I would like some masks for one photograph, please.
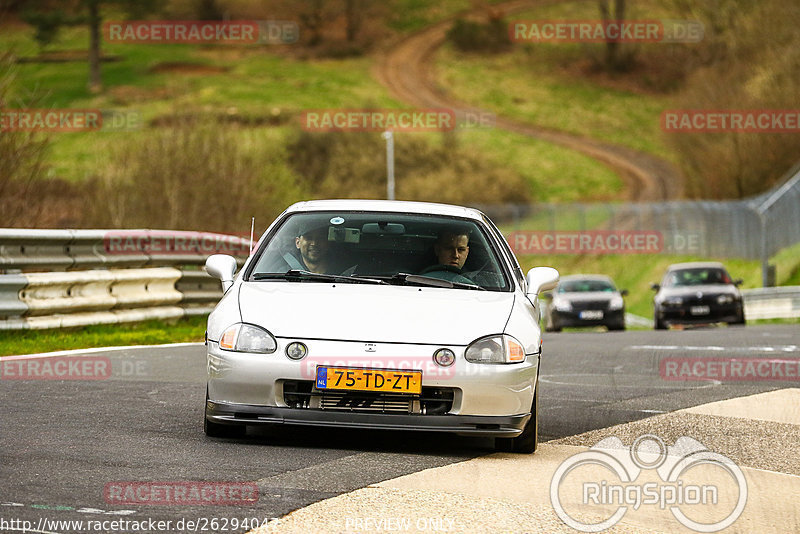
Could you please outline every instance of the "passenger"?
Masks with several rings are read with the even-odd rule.
[[[300,252],[302,263],[301,270],[306,270],[313,273],[320,273],[324,274],[328,273],[328,255],[329,251],[328,230],[327,226],[322,227],[308,228],[303,230],[295,239],[295,246]]]

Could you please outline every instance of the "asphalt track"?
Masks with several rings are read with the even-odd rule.
[[[399,477],[492,454],[492,440],[410,432],[337,431],[280,427],[256,430],[243,440],[206,439],[202,431],[205,362],[203,344],[85,352],[79,357],[108,357],[112,365],[111,377],[99,380],[0,380],[3,401],[0,425],[0,532],[86,532],[95,531],[50,523],[54,521],[172,520],[171,528],[127,528],[126,532],[246,532],[247,528],[231,528],[235,519],[252,518],[262,523],[323,500]],[[665,381],[658,372],[662,357],[718,358],[722,356],[763,359],[800,359],[800,330],[795,324],[672,331],[586,332],[545,335],[540,384],[540,440],[556,440],[711,402],[796,386],[799,379],[767,381]],[[248,506],[117,505],[105,501],[104,486],[119,481],[211,481],[256,482],[259,500]],[[765,454],[781,444],[766,439],[756,443],[754,455]],[[176,526],[180,519],[199,522],[194,529]]]

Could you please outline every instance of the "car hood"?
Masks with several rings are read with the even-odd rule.
[[[619,294],[617,293],[605,291],[597,291],[595,292],[570,292],[558,293],[558,298],[571,301],[607,301]]]
[[[715,284],[711,285],[706,285],[684,286],[665,288],[661,288],[658,294],[660,298],[677,296],[682,297],[692,297],[699,293],[706,295],[718,295],[723,294],[738,295],[739,291],[735,286],[723,284]]]
[[[510,315],[514,300],[514,293],[404,286],[391,286],[341,283],[277,282],[243,282],[239,295],[242,321],[264,327],[277,337],[452,345],[465,345],[483,335],[502,333]]]

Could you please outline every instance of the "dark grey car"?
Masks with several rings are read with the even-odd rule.
[[[625,330],[625,307],[623,296],[627,295],[627,290],[619,291],[612,280],[608,277],[603,275],[571,275],[562,277],[553,294],[547,308],[546,330],[557,332],[566,327],[578,327],[605,326],[610,330]]]
[[[670,265],[660,285],[652,284],[651,288],[657,291],[654,300],[654,329],[666,329],[671,325],[724,323],[741,325],[745,323],[742,295],[738,288],[743,280],[733,280],[720,262],[695,262]]]

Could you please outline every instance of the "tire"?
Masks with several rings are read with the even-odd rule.
[[[658,318],[657,311],[654,317],[654,329],[657,330],[665,330],[668,328],[667,327],[663,321]]]
[[[554,317],[555,313],[556,312],[550,311],[547,318],[545,322],[545,331],[550,332],[561,332],[562,328],[556,324]]]
[[[535,452],[538,446],[538,379],[536,387],[531,410],[531,416],[521,434],[514,438],[495,438],[495,450],[502,452],[511,452],[525,454],[531,454]]]
[[[742,326],[746,324],[743,308],[739,308],[737,312],[737,319],[734,321],[728,323],[729,325]]]
[[[620,324],[613,324],[607,325],[608,330],[611,331],[625,331],[626,327],[624,323]]]
[[[204,412],[204,432],[206,436],[217,438],[241,438],[245,436],[246,432],[246,425],[237,425],[221,424],[209,421],[208,418],[208,409],[206,401]],[[207,402],[209,398],[207,388],[206,397]]]

